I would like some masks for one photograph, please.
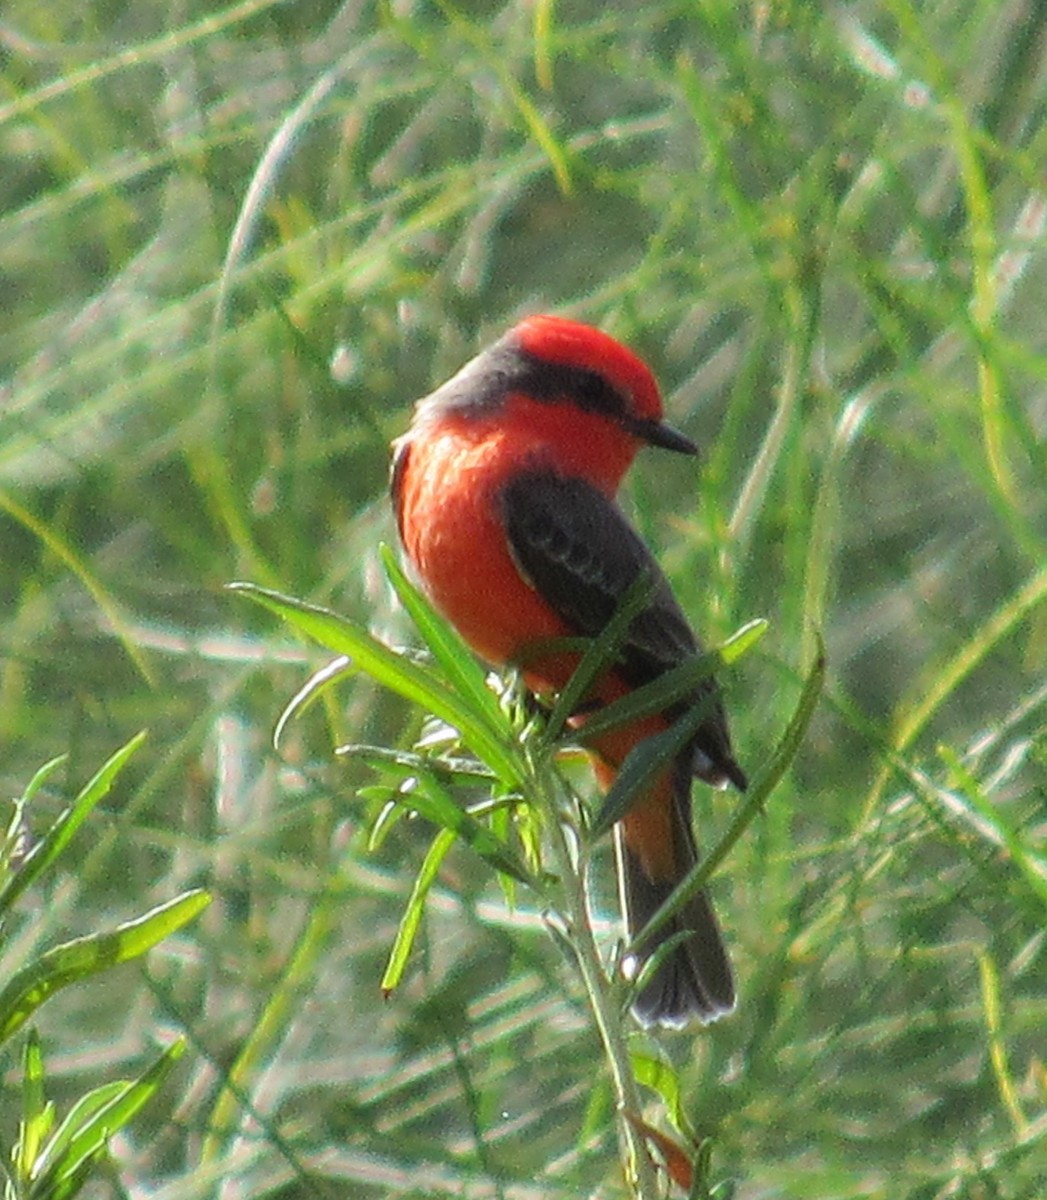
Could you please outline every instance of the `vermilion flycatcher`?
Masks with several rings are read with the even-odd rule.
[[[524,682],[539,696],[563,689],[578,661],[578,653],[533,653],[545,639],[599,635],[632,583],[643,575],[653,582],[652,597],[630,627],[617,661],[586,699],[585,712],[637,688],[702,651],[656,562],[615,502],[615,491],[636,453],[645,444],[694,455],[695,444],[663,422],[662,400],[651,372],[631,351],[596,329],[552,315],[527,318],[418,404],[411,428],[396,444],[391,490],[403,545],[429,597],[482,659],[494,665],[524,664]],[[691,780],[694,775],[715,786],[747,787],[745,775],[733,757],[726,721],[714,682],[700,686],[692,702],[706,702],[708,714],[669,770],[645,789],[615,829],[621,890],[630,935],[638,933],[698,859],[691,821]],[[673,934],[688,931],[635,1001],[635,1013],[645,1023],[680,1026],[694,1016],[708,1021],[734,1008],[735,994],[730,967],[711,905],[703,893],[684,906],[641,950],[644,961]],[[684,705],[597,738],[589,747],[598,779],[606,790],[632,746],[678,718]]]

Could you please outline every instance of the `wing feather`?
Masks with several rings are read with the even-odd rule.
[[[641,575],[651,580],[655,587],[649,603],[633,621],[621,653],[620,675],[633,687],[643,686],[688,658],[702,651],[657,561],[614,503],[586,481],[538,468],[517,475],[505,485],[501,497],[503,521],[512,554],[524,576],[577,635],[596,637],[613,615],[624,594]],[[746,779],[732,756],[725,718],[719,699],[715,698],[708,717],[695,736],[695,772],[717,785],[728,780],[743,788]],[[716,694],[716,684],[710,679],[695,696]]]

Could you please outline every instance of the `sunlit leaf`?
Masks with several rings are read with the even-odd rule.
[[[284,730],[291,721],[310,707],[312,703],[322,695],[327,688],[354,674],[352,662],[347,656],[339,656],[314,672],[295,694],[285,707],[278,720],[273,735],[273,746],[279,748]]]
[[[41,1148],[50,1134],[54,1123],[54,1107],[46,1102],[44,1087],[44,1074],[43,1059],[38,1035],[34,1029],[30,1029],[26,1041],[23,1057],[22,1104],[22,1116],[19,1128],[19,1136],[13,1156],[16,1176],[20,1181],[28,1181]]]
[[[756,644],[767,631],[768,623],[764,620],[756,620],[747,624],[723,644],[721,648],[687,661],[660,676],[652,682],[634,690],[585,719],[585,723],[573,736],[584,743],[589,742],[605,733],[649,716],[661,713],[683,701],[691,700],[697,688],[722,668],[731,665]]]
[[[81,1182],[86,1172],[104,1150],[113,1134],[125,1127],[160,1088],[185,1050],[185,1041],[180,1039],[166,1049],[156,1061],[135,1081],[107,1083],[80,1099],[54,1133],[33,1169],[33,1181],[27,1200],[42,1200],[76,1193],[74,1183]]]
[[[630,1059],[637,1082],[651,1089],[661,1098],[667,1114],[675,1127],[692,1144],[696,1139],[685,1110],[684,1097],[679,1076],[671,1064],[664,1059],[653,1054],[633,1049],[630,1053]]]
[[[428,648],[451,684],[495,728],[502,727],[508,731],[496,697],[487,683],[487,673],[480,665],[471,650],[448,622],[438,614],[406,577],[390,548],[384,544],[379,551],[389,580]]]
[[[437,716],[458,730],[464,743],[504,779],[519,778],[520,767],[511,743],[503,735],[503,728],[491,727],[484,712],[478,712],[432,670],[391,649],[360,627],[332,612],[251,584],[235,583],[227,586],[276,614],[326,648],[349,658],[354,666],[371,676],[375,681]]]
[[[142,731],[113,754],[81,791],[71,806],[62,813],[44,836],[31,850],[20,868],[6,883],[0,894],[0,917],[7,912],[22,894],[48,871],[63,852],[78,829],[93,809],[107,794],[128,760],[142,744],[146,735]],[[27,791],[27,796],[35,791],[62,760],[54,759],[36,773]]]
[[[380,985],[383,995],[388,997],[399,985],[407,965],[417,932],[424,914],[425,901],[444,859],[456,840],[454,831],[442,828],[432,843],[415,878],[411,893],[397,932]]]
[[[0,1042],[9,1038],[51,996],[60,989],[139,956],[197,916],[210,902],[209,893],[193,890],[107,933],[96,933],[56,946],[14,974],[0,991]]]

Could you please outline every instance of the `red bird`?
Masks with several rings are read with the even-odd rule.
[[[644,444],[693,455],[695,444],[664,422],[660,392],[646,364],[618,342],[594,328],[552,315],[526,318],[418,404],[412,426],[395,445],[391,491],[403,546],[430,598],[479,656],[495,666],[525,663],[524,681],[539,697],[563,689],[578,661],[578,653],[533,653],[544,639],[599,635],[628,589],[642,574],[654,582],[653,596],[631,624],[617,662],[593,688],[585,712],[652,681],[702,650],[655,560],[614,501],[618,484]],[[620,884],[630,936],[638,933],[698,859],[691,821],[691,778],[744,790],[747,779],[735,760],[717,687],[710,679],[697,690],[694,703],[711,697],[707,716],[671,768],[646,789],[616,828]],[[640,955],[645,961],[666,939],[683,930],[689,931],[636,999],[634,1010],[641,1022],[679,1027],[695,1016],[707,1022],[733,1009],[735,993],[730,966],[709,900],[701,893],[645,944]],[[600,785],[607,789],[632,746],[679,717],[682,706],[599,737],[589,748]]]

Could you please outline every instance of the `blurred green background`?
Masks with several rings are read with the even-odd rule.
[[[1046,742],[1047,710],[1046,6],[1010,0],[858,0],[854,3],[344,3],[5,3],[0,23],[0,791],[14,797],[44,760],[70,755],[29,816],[43,826],[111,752],[142,727],[150,736],[46,893],[27,896],[0,959],[7,973],[54,941],[118,922],[199,883],[216,895],[210,911],[146,960],[51,1000],[38,1022],[59,1110],[91,1085],[139,1070],[159,1042],[184,1032],[191,1048],[164,1093],[118,1142],[108,1187],[135,1196],[614,1196],[622,1194],[600,1054],[575,982],[525,894],[512,915],[488,870],[464,849],[447,860],[407,984],[386,1003],[377,991],[383,961],[432,830],[407,822],[370,854],[368,773],[330,753],[342,741],[409,745],[422,719],[358,678],[294,723],[274,753],[273,723],[319,657],[222,585],[243,578],[335,607],[396,643],[412,638],[378,567],[377,545],[394,537],[385,495],[389,440],[405,429],[411,403],[524,313],[551,309],[597,323],[636,347],[660,377],[670,418],[703,445],[700,466],[641,455],[627,498],[698,629],[711,641],[764,616],[771,633],[725,682],[739,759],[754,773],[782,732],[820,630],[829,651],[829,686],[802,755],[713,886],[741,981],[737,1015],[654,1048],[679,1070],[691,1122],[718,1139],[714,1174],[742,1197],[1027,1198],[1047,1193]],[[14,1139],[19,1059],[9,1051],[0,1084],[0,1145]],[[695,793],[702,841],[713,842],[737,801]],[[609,857],[596,884],[609,947],[616,927]]]

